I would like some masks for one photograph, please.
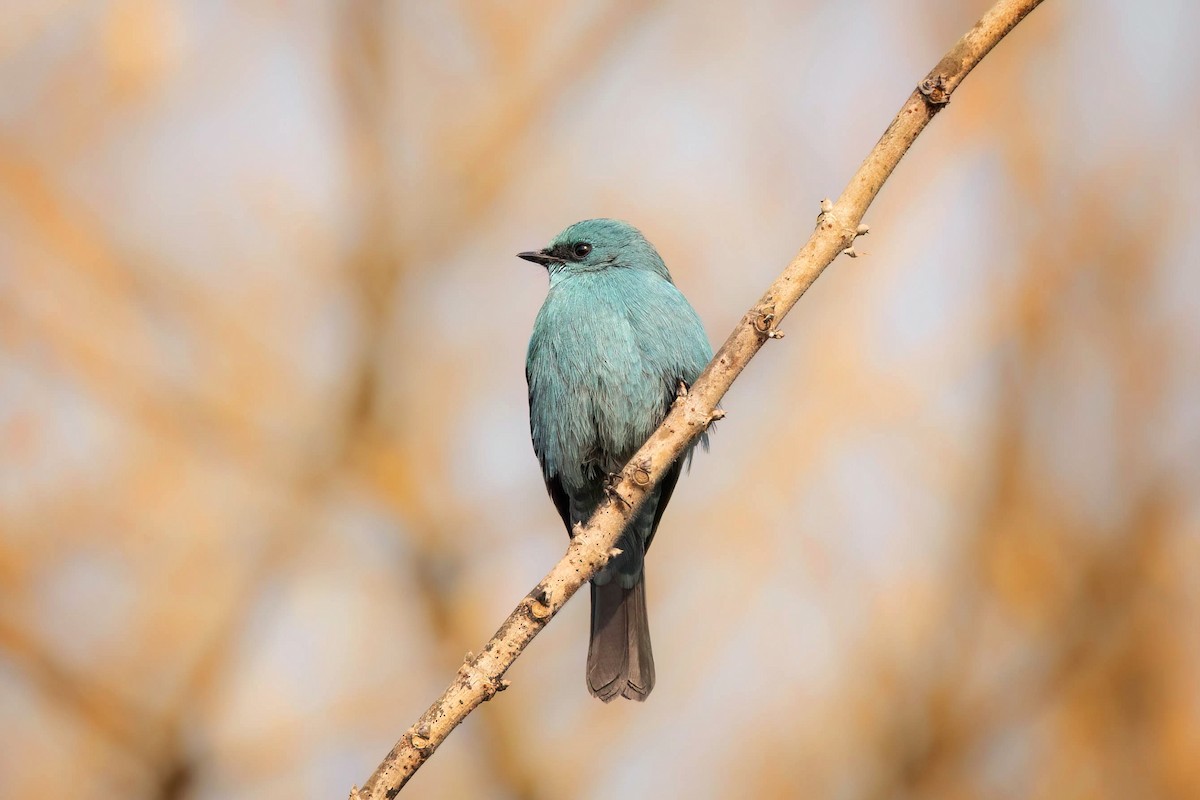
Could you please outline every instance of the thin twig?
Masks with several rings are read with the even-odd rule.
[[[829,263],[851,248],[855,239],[867,231],[861,223],[864,213],[907,150],[969,72],[1014,27],[1042,0],[1000,0],[971,28],[920,83],[859,168],[835,204],[823,200],[815,232],[761,299],[746,313],[690,391],[677,400],[667,418],[622,470],[619,481],[585,526],[578,527],[564,557],[516,607],[478,656],[469,653],[451,685],[398,741],[363,787],[351,791],[351,800],[392,799],[452,731],[473,709],[508,686],[503,676],[523,650],[578,589],[603,566],[622,531],[648,493],[686,448],[717,416],[716,406],[738,375],[766,341],[781,338],[777,326]]]

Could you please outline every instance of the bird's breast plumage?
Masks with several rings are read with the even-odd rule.
[[[711,349],[699,318],[673,283],[650,271],[611,267],[603,270],[576,273],[554,282],[535,323],[527,358],[531,429],[535,449],[547,479],[557,476],[566,486],[583,487],[620,468],[661,422],[674,398],[679,380],[692,384],[711,356]]]

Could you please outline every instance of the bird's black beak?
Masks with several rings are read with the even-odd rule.
[[[539,251],[530,251],[518,253],[517,256],[522,259],[545,266],[557,263],[562,263],[562,259],[547,252],[548,251],[544,249]]]

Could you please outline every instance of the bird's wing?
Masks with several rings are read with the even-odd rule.
[[[648,551],[666,507],[672,495],[683,468],[683,459],[678,459],[664,476],[660,484],[658,498],[650,531],[644,543],[644,551]]]
[[[570,499],[558,476],[546,479],[545,483],[547,490],[557,509],[570,536],[572,532],[572,522],[570,516]]]
[[[572,529],[572,523],[570,515],[570,499],[558,476],[545,479],[546,488],[570,536]],[[536,456],[544,472],[545,468],[545,455],[536,438],[532,437],[533,431],[533,383],[528,367],[526,373],[530,411],[530,421],[531,435]]]

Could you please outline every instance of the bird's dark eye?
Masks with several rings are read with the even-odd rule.
[[[581,259],[587,256],[592,251],[592,247],[589,243],[583,242],[579,242],[574,245],[572,249],[573,254],[576,258]]]

